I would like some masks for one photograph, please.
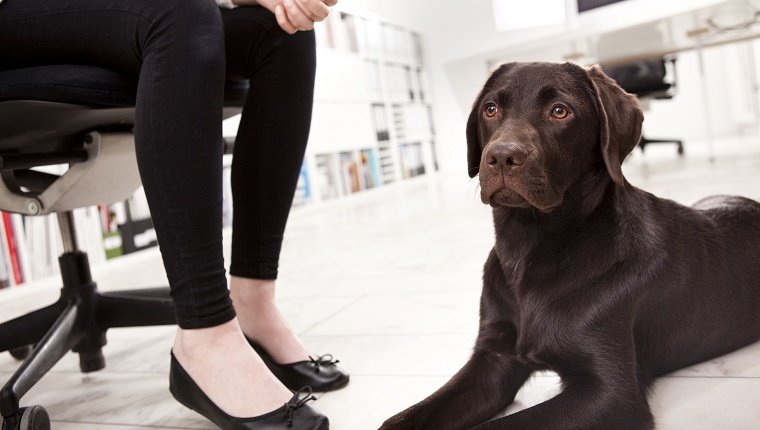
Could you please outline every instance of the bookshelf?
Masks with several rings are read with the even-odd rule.
[[[414,31],[360,11],[348,11],[338,6],[324,22],[316,24],[318,66],[316,80],[314,113],[311,132],[293,203],[294,206],[312,205],[327,201],[340,199],[436,171],[434,131],[421,35]],[[156,244],[155,234],[142,187],[127,201],[112,205],[79,209],[75,211],[79,240],[94,265]],[[58,270],[57,259],[62,250],[55,216],[25,217],[15,214],[3,214],[0,228],[0,289],[54,275]],[[230,227],[232,216],[230,181],[231,156],[224,156],[224,225]],[[235,135],[239,117],[225,121],[225,135]],[[67,166],[51,166],[55,173],[61,173]]]
[[[311,179],[312,192],[304,204],[340,198],[428,173],[437,170],[434,147],[435,139],[421,36],[412,30],[360,12],[337,10],[324,21],[315,26],[318,48],[318,60],[313,123],[305,160],[304,174]]]

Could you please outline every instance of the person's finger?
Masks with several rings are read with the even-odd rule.
[[[281,28],[286,32],[290,34],[295,34],[298,30],[289,20],[283,6],[277,5],[275,8],[275,15],[278,23]]]
[[[324,20],[328,16],[329,12],[329,8],[320,0],[295,0],[301,9],[312,21],[316,22]]]
[[[314,21],[309,18],[294,0],[285,0],[283,4],[285,8],[285,11],[290,22],[299,30],[309,30],[313,29]]]
[[[326,5],[331,7],[336,5],[338,1],[339,0],[322,0],[322,2]]]

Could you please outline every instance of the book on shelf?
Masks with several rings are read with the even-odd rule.
[[[23,283],[24,279],[21,269],[20,258],[17,250],[16,239],[10,213],[2,212],[3,236],[6,254],[8,257],[9,266],[12,277],[12,282],[16,285]]]
[[[381,23],[377,20],[369,19],[364,22],[364,28],[366,35],[366,48],[367,46],[366,55],[374,57],[382,57],[384,50],[383,31]]]
[[[359,53],[359,41],[357,31],[357,18],[350,14],[344,12],[340,12],[340,17],[343,25],[342,26],[345,33],[345,37],[347,48],[350,52]]]
[[[58,270],[58,258],[64,251],[56,214],[40,216],[24,216],[19,214],[2,212],[0,224],[0,282],[3,286],[18,285],[56,274]],[[113,240],[122,241],[119,232],[115,233],[118,237],[114,239],[115,215],[109,206],[93,206],[72,210],[77,242],[82,250],[87,252],[90,263],[96,265],[112,255]],[[116,248],[117,254],[122,254],[120,242]]]
[[[375,129],[375,133],[378,141],[384,141],[389,139],[389,131],[387,117],[386,106],[380,103],[371,105],[372,112],[373,124]]]
[[[28,281],[37,279],[54,274],[57,270],[57,259],[58,255],[62,249],[62,245],[59,237],[57,220],[54,215],[48,215],[44,216],[39,216],[25,217],[25,230],[27,249],[28,253],[27,256],[31,269],[27,277]]]
[[[293,201],[293,206],[299,206],[305,204],[310,201],[311,195],[311,188],[307,171],[306,163],[302,164],[297,183]]]
[[[103,229],[100,220],[100,212],[97,206],[91,206],[73,210],[75,226],[77,233],[77,240],[83,250],[87,252],[89,261],[92,265],[96,265],[106,260],[105,249],[103,239]],[[56,238],[60,234],[56,231]]]
[[[421,36],[416,32],[411,34],[412,38],[414,56],[414,61],[418,64],[424,64],[424,53]]]
[[[380,169],[375,151],[372,149],[364,149],[360,151],[361,163],[361,169],[363,181],[366,189],[370,189],[382,185],[382,181],[380,173]]]
[[[389,184],[395,182],[396,176],[396,170],[395,161],[393,155],[393,150],[390,140],[378,142],[379,162],[382,181],[383,184]]]
[[[404,144],[400,145],[400,156],[402,167],[402,172],[405,179],[421,175],[425,173],[424,158],[421,143],[417,142],[415,143]]]
[[[424,46],[420,34],[377,17],[341,11],[331,15],[323,22],[315,24],[320,64],[317,72],[313,118],[306,163],[308,170],[300,181],[307,181],[315,201],[325,200],[392,183],[400,179],[425,173],[426,154],[435,154],[430,146],[434,138],[427,97],[424,64]],[[300,186],[293,203],[298,205],[302,200]]]
[[[397,25],[388,23],[372,18],[368,18],[345,12],[341,12],[337,14],[330,14],[324,21],[314,24],[318,47],[332,49],[359,54],[364,57],[375,58],[382,58],[392,61],[408,64],[423,64],[423,48],[420,35]]]
[[[383,68],[384,72],[386,90],[390,99],[395,102],[413,102],[415,98],[414,86],[410,66],[394,64],[384,64]]]
[[[9,287],[13,285],[12,280],[12,276],[10,268],[10,258],[7,252],[5,242],[6,244],[5,236],[4,232],[0,237],[0,288],[5,288]]]
[[[339,168],[338,168],[335,154],[318,154],[315,159],[316,159],[317,172],[315,178],[315,187],[320,190],[320,198],[325,200],[337,197],[341,194],[338,187],[338,182]]]
[[[315,23],[314,28],[315,35],[318,47],[321,47],[334,49],[336,45],[335,42],[334,29],[334,25],[332,24],[331,13],[328,18],[321,22]]]
[[[433,135],[432,119],[430,110],[428,106],[415,104],[416,105],[397,104],[392,105],[392,115],[394,127],[396,131],[397,138],[403,143],[410,141],[418,141],[431,139]]]
[[[231,178],[231,166],[225,166],[223,169],[223,195],[222,199],[223,211],[223,226],[228,227],[232,225],[233,209],[232,199]]]
[[[29,251],[27,243],[26,231],[24,217],[20,214],[12,213],[11,217],[14,233],[16,240],[16,247],[20,263],[23,276],[26,280],[30,280],[32,271],[30,261]]]
[[[415,94],[413,79],[413,77],[410,66],[405,66],[403,67],[405,74],[405,86],[408,97],[410,101],[415,102]]]
[[[382,91],[382,83],[380,75],[380,66],[377,60],[364,60],[367,80],[367,93],[370,99],[374,101],[382,100],[383,96]]]
[[[349,194],[361,191],[361,180],[357,163],[354,159],[352,152],[340,152],[341,172],[341,177],[344,194]]]

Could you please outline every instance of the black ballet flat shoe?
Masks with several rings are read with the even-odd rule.
[[[333,356],[329,354],[306,360],[288,364],[278,364],[259,344],[247,337],[249,343],[259,355],[270,370],[285,386],[292,390],[305,386],[309,386],[316,392],[325,392],[338,390],[346,386],[349,382],[350,376],[337,366],[338,360],[333,360]]]
[[[224,430],[329,430],[329,419],[306,404],[309,400],[316,400],[310,387],[304,387],[298,390],[290,400],[281,407],[271,412],[253,418],[239,418],[228,415],[208,398],[179,363],[172,352],[171,357],[170,380],[170,391],[175,399],[186,407],[199,413]]]

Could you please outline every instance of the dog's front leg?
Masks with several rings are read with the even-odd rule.
[[[436,392],[421,402],[386,420],[379,430],[450,430],[467,429],[492,417],[512,402],[516,393],[531,373],[528,368],[511,360],[507,360],[501,354],[476,351],[468,362],[455,376]]]
[[[584,337],[583,342],[575,342],[582,350],[568,355],[567,367],[557,371],[563,376],[564,390],[552,399],[516,413],[473,427],[472,430],[545,430],[549,429],[566,430],[650,430],[654,428],[654,421],[643,391],[637,379],[632,340],[626,338],[624,333],[614,333],[608,332],[601,338]]]
[[[516,413],[474,427],[470,430],[544,430],[548,429],[567,430],[649,430],[654,429],[654,423],[652,415],[644,402],[627,399],[606,399],[604,391],[581,385],[567,388],[557,396],[543,403]]]
[[[479,335],[473,354],[467,364],[440,389],[423,401],[390,418],[382,425],[381,430],[451,430],[466,429],[491,418],[512,402],[516,393],[533,371],[514,357],[516,331],[512,318],[515,313],[514,302],[495,253],[492,251],[484,269],[484,286],[481,298],[481,314]]]

